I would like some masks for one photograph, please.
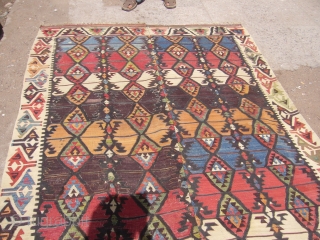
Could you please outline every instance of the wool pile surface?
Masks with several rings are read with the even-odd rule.
[[[4,173],[0,199],[0,239],[264,239],[319,239],[320,182],[317,162],[319,158],[319,140],[292,103],[249,34],[241,25],[215,26],[133,26],[90,25],[84,26],[63,26],[41,27],[31,50],[24,79],[21,106],[15,126]]]

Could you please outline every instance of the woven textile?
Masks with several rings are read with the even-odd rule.
[[[21,105],[7,159],[0,197],[0,239],[259,239],[319,239],[320,184],[317,161],[320,157],[318,139],[287,96],[249,34],[241,25],[176,27],[150,26],[82,26],[42,27],[31,50],[24,81]]]

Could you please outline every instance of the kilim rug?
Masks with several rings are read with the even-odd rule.
[[[21,105],[7,159],[0,199],[0,239],[234,239],[319,239],[320,182],[317,162],[320,156],[319,140],[293,105],[247,31],[241,25],[176,27],[152,26],[74,26],[42,27],[31,50],[23,85]]]

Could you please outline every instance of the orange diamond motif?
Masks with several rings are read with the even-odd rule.
[[[222,59],[226,59],[226,58],[228,55],[229,51],[228,49],[221,46],[217,44],[212,48],[212,50],[211,51],[218,57]]]
[[[89,71],[84,67],[78,64],[77,64],[70,68],[66,75],[66,78],[72,82],[75,83],[81,83],[89,77],[90,75]]]
[[[186,79],[180,84],[180,88],[184,90],[187,93],[194,97],[196,97],[198,94],[200,89],[200,85],[194,81],[190,79]]]
[[[128,85],[127,85],[123,91],[124,94],[133,101],[136,102],[137,102],[141,99],[145,92],[145,90],[140,84],[133,82]]]
[[[134,46],[127,44],[124,45],[124,46],[119,49],[119,53],[126,59],[130,60],[131,59],[135,56],[136,56],[138,52],[138,48],[137,50]]]
[[[136,80],[140,77],[142,73],[140,69],[133,63],[132,62],[128,62],[125,67],[121,70],[120,74],[124,77],[130,80],[136,81],[134,80]]]
[[[208,110],[204,104],[203,104],[195,98],[193,98],[190,102],[187,108],[187,110],[201,121],[204,121],[208,112]]]
[[[188,52],[188,50],[182,46],[178,45],[179,44],[175,44],[171,46],[170,46],[167,51],[169,52],[169,54],[176,58],[180,60],[182,60]]]
[[[83,103],[88,97],[90,95],[90,91],[84,87],[80,85],[76,85],[68,92],[67,96],[68,100],[77,105],[79,105]]]
[[[82,61],[88,54],[88,50],[85,47],[78,45],[68,51],[67,52],[74,61],[78,63]]]

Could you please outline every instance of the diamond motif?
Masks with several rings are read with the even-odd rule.
[[[260,107],[249,100],[245,98],[242,98],[240,107],[239,107],[243,112],[256,119],[260,116],[261,109]]]
[[[112,158],[113,154],[114,155],[113,151],[111,151],[110,149],[105,152],[107,153],[105,153],[108,158]]]
[[[235,75],[236,73],[238,68],[233,64],[229,62],[225,61],[222,61],[219,67],[219,69],[225,73],[225,74],[230,75]]]
[[[213,156],[208,162],[205,171],[206,174],[214,185],[224,192],[228,191],[232,181],[233,170],[223,161],[219,158],[215,156]]]
[[[64,215],[68,217],[68,219],[72,222],[76,222],[81,215],[83,211],[88,203],[90,199],[90,196],[88,196],[88,193],[85,187],[79,180],[76,176],[72,176],[69,180],[65,185],[64,187],[64,191],[60,197],[58,201],[59,206]]]
[[[203,123],[199,129],[196,137],[199,143],[212,153],[213,153],[218,149],[220,142],[220,136],[210,127],[204,123]]]
[[[126,44],[123,46],[118,50],[121,55],[122,56],[126,59],[129,60],[133,58],[133,57],[137,55],[138,51],[138,49],[137,49],[133,46],[129,44]]]
[[[294,167],[290,161],[284,157],[273,151],[272,150],[268,157],[268,161],[267,159],[269,169],[283,182],[286,184],[290,184],[291,180],[293,176]]]
[[[183,62],[178,62],[173,68],[177,73],[183,77],[190,77],[192,75],[194,68],[188,64]]]
[[[228,49],[221,46],[217,44],[215,45],[214,46],[211,51],[218,57],[222,59],[226,59],[228,55],[229,51]]]
[[[74,111],[69,114],[64,121],[63,124],[71,133],[77,136],[81,135],[81,134],[90,123],[91,122],[87,122],[87,120],[82,111],[77,107]]]
[[[142,204],[148,212],[152,213],[152,214],[156,213],[160,206],[166,195],[166,192],[152,175],[150,172],[146,172],[146,174],[139,187],[136,192],[136,195],[134,195]]]
[[[200,89],[200,85],[194,81],[190,79],[186,79],[180,84],[180,88],[184,90],[187,93],[194,97],[196,97],[198,94]]]
[[[257,120],[254,124],[254,135],[257,140],[265,146],[271,149],[273,148],[276,142],[276,134],[266,125]]]
[[[141,137],[135,148],[133,152],[132,158],[137,162],[146,170],[150,169],[150,168],[156,159],[158,155],[158,151],[161,149],[158,147],[152,142],[145,137],[143,136],[141,136]]]
[[[72,67],[71,67],[65,76],[68,80],[74,83],[81,83],[85,81],[90,75],[89,71],[83,66],[78,64],[77,64]]]
[[[188,105],[186,109],[197,118],[201,121],[204,121],[207,115],[208,111],[208,110],[204,104],[203,104],[195,98],[193,98]]]
[[[128,62],[124,68],[120,71],[120,74],[124,77],[130,80],[136,81],[134,80],[136,80],[141,76],[142,72],[134,63],[130,62]]]
[[[143,96],[145,92],[144,86],[143,88],[140,84],[133,82],[132,82],[126,86],[123,91],[124,94],[130,99],[135,102],[138,102]]]
[[[170,55],[180,60],[181,60],[185,57],[188,52],[188,50],[182,46],[181,46],[177,44],[174,44],[168,48],[167,51]]]
[[[245,81],[240,78],[236,77],[234,78],[232,78],[227,82],[228,86],[232,88],[233,90],[241,95],[245,95],[249,93],[250,87]]]
[[[231,195],[226,194],[223,198],[221,202],[220,201],[219,217],[224,226],[236,236],[240,237],[238,238],[243,238],[243,237],[248,229],[248,225],[250,218],[250,214],[242,207],[238,201],[230,196]]]
[[[76,45],[76,46],[69,50],[67,52],[72,59],[76,62],[78,63],[82,61],[88,54],[88,50],[84,47],[81,45]]]
[[[78,139],[73,139],[66,147],[64,151],[62,153],[60,157],[60,160],[69,168],[74,172],[75,172],[79,171],[82,166],[90,159],[90,156]]]
[[[129,116],[128,117],[128,122],[138,131],[142,134],[146,129],[151,119],[150,113],[148,112],[142,107],[138,104],[136,104],[133,110]]]
[[[287,206],[290,211],[301,224],[305,227],[314,232],[317,227],[317,222],[316,209],[313,203],[305,196],[297,190],[291,187],[290,186],[288,193],[288,201]]]
[[[91,94],[89,90],[84,87],[80,85],[76,85],[67,93],[67,97],[69,101],[76,105],[79,105],[86,101],[86,100],[90,94]]]

